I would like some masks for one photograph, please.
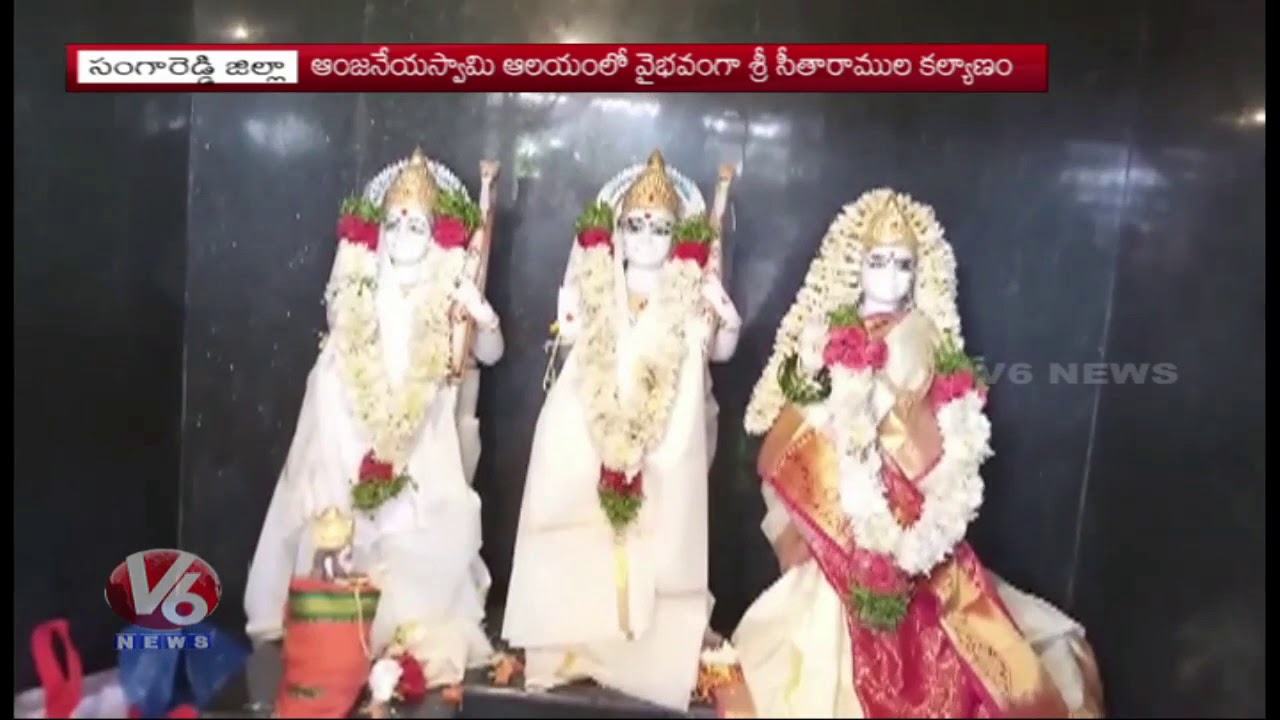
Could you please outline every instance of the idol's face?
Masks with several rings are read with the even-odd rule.
[[[872,248],[864,254],[861,276],[861,282],[865,298],[877,304],[901,308],[909,299],[916,272],[916,258],[908,248],[889,246]]]
[[[618,220],[616,232],[627,262],[640,267],[659,267],[668,257],[671,249],[675,219],[671,213],[663,210],[634,210],[624,215]]]
[[[402,207],[389,207],[381,230],[380,247],[384,248],[385,252],[393,267],[400,269],[416,267],[422,263],[430,246],[432,221],[430,216],[418,209]]]

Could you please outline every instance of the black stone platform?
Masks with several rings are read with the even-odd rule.
[[[454,707],[445,702],[438,692],[431,693],[418,707],[397,709],[391,717],[416,718],[677,718],[682,717],[713,718],[717,715],[712,707],[696,705],[686,714],[680,714],[589,683],[578,684],[546,692],[527,691],[517,686],[494,687],[488,678],[489,670],[480,670],[470,674],[463,686],[463,699],[460,706]],[[251,657],[243,674],[230,682],[220,695],[218,702],[202,715],[209,718],[270,718],[281,675],[280,649],[274,644],[259,648]]]

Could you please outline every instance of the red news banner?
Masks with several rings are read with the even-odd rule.
[[[837,45],[663,44],[485,45],[68,45],[67,91],[75,92],[629,92],[1047,92],[1048,52],[1045,44],[843,44]]]

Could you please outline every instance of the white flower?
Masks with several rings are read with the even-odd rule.
[[[970,392],[940,408],[938,415],[938,421],[944,444],[944,452],[950,457],[971,457],[980,462],[988,457],[990,453],[989,443],[991,432],[990,422],[982,411],[982,401],[975,392]]]
[[[736,665],[739,661],[736,651],[730,643],[726,640],[719,647],[704,649],[701,654],[701,663],[708,666],[721,666],[732,667]]]
[[[846,430],[849,442],[856,447],[863,448],[870,446],[877,439],[877,426],[867,413],[859,413],[852,418],[849,426]]]
[[[390,658],[384,658],[377,661],[372,667],[368,681],[372,701],[377,704],[385,704],[391,701],[402,674],[401,664],[397,660]]]

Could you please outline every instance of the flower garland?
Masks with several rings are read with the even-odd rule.
[[[715,703],[717,694],[745,681],[738,654],[729,641],[725,640],[718,646],[703,649],[700,656],[698,676],[692,695],[692,701],[704,703]]]
[[[744,418],[744,426],[748,434],[759,436],[768,432],[789,398],[781,378],[795,375],[785,367],[799,352],[806,326],[815,321],[821,321],[839,307],[857,303],[861,295],[860,274],[864,249],[862,241],[873,213],[891,197],[895,197],[920,242],[912,297],[914,306],[928,317],[943,335],[962,345],[959,316],[955,305],[956,283],[954,254],[932,209],[907,195],[883,188],[869,191],[843,209],[830,226],[810,267],[801,288],[778,329],[771,354],[751,396]]]
[[[396,495],[411,482],[402,471],[415,444],[416,435],[449,368],[452,350],[452,290],[466,263],[466,249],[471,232],[479,225],[479,212],[460,190],[442,194],[432,228],[436,247],[427,263],[427,282],[412,295],[415,318],[407,373],[400,383],[395,383],[387,376],[376,302],[379,271],[378,244],[382,209],[363,197],[350,198],[343,204],[338,224],[339,246],[334,268],[326,293],[330,324],[329,342],[334,343],[341,375],[353,413],[372,444],[353,483],[353,505],[369,512]]]
[[[896,516],[888,496],[877,428],[890,408],[876,401],[877,373],[883,369],[888,356],[885,341],[870,337],[854,309],[845,307],[833,315],[824,360],[831,373],[830,422],[828,430],[839,456],[841,505],[846,512],[857,548],[853,557],[851,603],[863,623],[878,629],[893,630],[905,615],[910,597],[911,579],[927,573],[944,560],[963,539],[984,498],[980,466],[990,455],[990,425],[983,412],[987,390],[975,363],[949,341],[944,341],[934,357],[935,377],[928,393],[943,440],[942,457],[919,483],[923,501],[918,519],[906,526]]]
[[[614,529],[620,533],[638,517],[644,498],[643,480],[640,470],[645,456],[665,434],[685,353],[685,327],[689,315],[699,303],[703,271],[708,255],[709,225],[698,217],[680,224],[675,231],[676,245],[671,259],[664,265],[651,309],[661,324],[653,334],[654,344],[633,361],[627,402],[622,402],[618,379],[616,330],[619,321],[615,290],[615,262],[612,245],[613,209],[603,202],[588,206],[576,222],[577,240],[582,252],[577,277],[580,288],[583,318],[580,359],[580,392],[587,404],[589,434],[603,461],[597,488],[602,509]]]
[[[352,503],[354,508],[370,513],[389,500],[395,497],[408,485],[414,483],[409,475],[402,471],[397,472],[393,464],[379,461],[372,450],[364,456],[357,474],[357,481],[352,490]]]
[[[406,705],[414,705],[423,701],[426,695],[427,681],[425,670],[420,662],[408,651],[400,651],[394,655],[380,659],[372,666],[368,682],[371,702],[376,706],[385,706],[393,700]]]

